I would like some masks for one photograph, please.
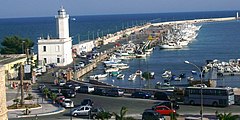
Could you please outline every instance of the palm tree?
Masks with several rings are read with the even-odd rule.
[[[52,99],[53,105],[55,103],[57,96],[57,94],[53,93],[52,94],[51,92],[50,97]]]
[[[125,117],[128,110],[127,109],[125,106],[123,106],[120,111],[120,115],[116,114],[118,113],[113,112],[114,115],[116,120],[125,120]]]
[[[236,120],[240,117],[237,115],[232,115],[232,113],[224,113],[226,112],[222,113],[218,113],[216,110],[216,115],[219,120]]]
[[[48,97],[48,95],[50,92],[48,88],[44,88],[43,91],[43,95],[44,93],[46,100]]]
[[[107,120],[111,118],[112,116],[112,114],[108,112],[101,112],[97,114],[95,118],[96,119],[104,120],[107,119]]]

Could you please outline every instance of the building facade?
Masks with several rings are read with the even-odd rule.
[[[6,99],[6,94],[5,79],[5,70],[4,66],[0,66],[0,92],[1,90],[0,95],[0,120],[8,120],[7,112],[8,112],[7,108]]]
[[[95,46],[95,41],[93,40],[89,40],[91,41],[83,41],[78,44],[73,45],[73,49],[75,49],[77,54],[79,54],[83,52],[91,52],[92,50],[96,45]]]
[[[63,7],[62,6],[58,12],[58,15],[55,16],[56,20],[57,36],[59,38],[50,38],[49,35],[46,39],[44,38],[40,38],[38,41],[38,59],[39,61],[44,63],[45,64],[49,64],[54,63],[58,66],[65,66],[71,63],[72,63],[73,59],[72,58],[72,39],[73,38],[69,37],[69,15],[68,15]]]

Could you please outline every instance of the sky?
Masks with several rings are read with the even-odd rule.
[[[158,13],[179,12],[183,12],[206,11],[216,11],[235,10],[239,10],[240,4],[240,0],[0,0],[0,18],[11,18],[34,17],[43,17],[54,16],[57,14],[57,10],[62,6],[64,7],[71,16],[94,15],[119,14],[125,14],[148,13]]]

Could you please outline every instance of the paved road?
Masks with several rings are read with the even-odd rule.
[[[109,97],[93,95],[85,94],[80,94],[78,93],[76,97],[76,98],[71,99],[74,101],[75,105],[79,105],[83,98],[89,98],[93,100],[96,107],[103,107],[106,111],[119,113],[120,110],[122,106],[126,106],[128,109],[128,114],[133,114],[138,116],[147,108],[151,108],[152,105],[158,100],[149,100],[132,98],[124,97]],[[204,107],[204,114],[206,115],[210,115],[214,116],[215,112],[215,111],[224,112],[230,112],[235,113],[239,111],[240,110],[240,106],[233,105],[233,106],[223,108],[213,107]],[[180,105],[180,109],[177,111],[179,114],[190,115],[195,114],[195,115],[199,114],[200,106]],[[70,119],[70,114],[69,116],[70,109],[68,109],[64,112],[56,115],[47,116],[39,117],[37,118],[43,120],[48,120],[50,117],[51,119],[52,120],[66,119]],[[24,119],[19,119],[22,120],[31,120],[36,118],[22,118]],[[84,118],[87,119],[87,117]]]

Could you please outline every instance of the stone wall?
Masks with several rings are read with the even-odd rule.
[[[0,120],[8,120],[7,113],[8,109],[7,111],[6,98],[6,94],[5,79],[5,70],[3,66],[0,66],[0,92],[1,90],[0,95]]]

